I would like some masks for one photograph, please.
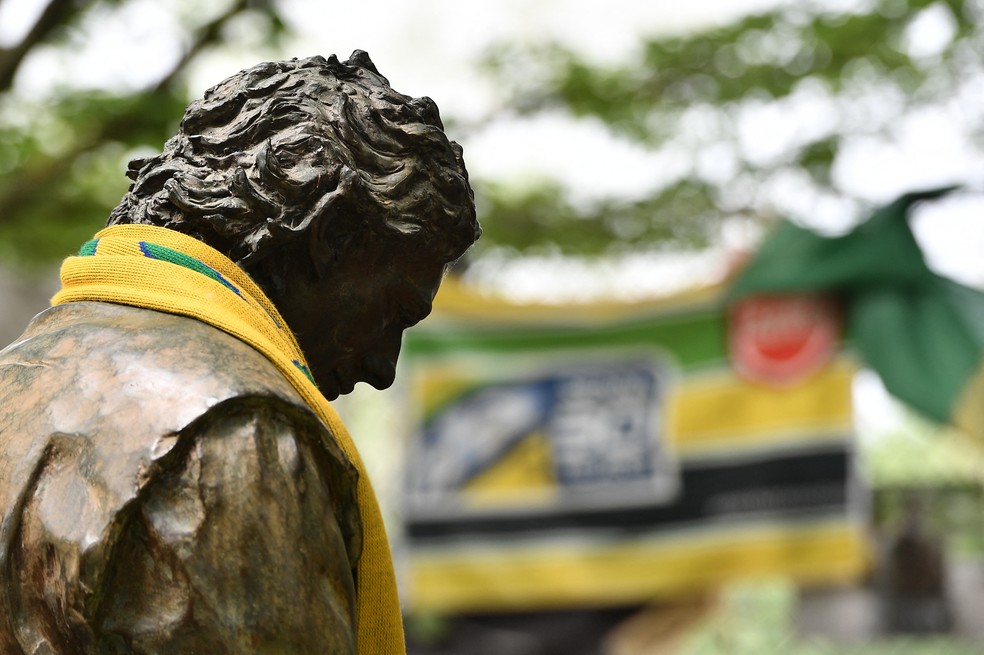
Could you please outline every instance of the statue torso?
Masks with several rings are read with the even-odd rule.
[[[189,652],[237,652],[236,633],[258,632],[241,638],[302,652],[331,652],[316,629],[308,637],[280,634],[271,621],[289,622],[272,609],[267,617],[251,618],[250,602],[284,603],[291,599],[261,597],[286,595],[303,599],[313,611],[335,613],[341,618],[319,627],[328,635],[349,631],[352,596],[350,575],[360,548],[354,472],[285,378],[264,357],[237,339],[194,320],[125,306],[85,302],[58,306],[39,315],[19,340],[0,353],[0,653],[118,652]],[[312,540],[313,555],[304,550],[304,539]],[[239,532],[260,531],[255,539]]]

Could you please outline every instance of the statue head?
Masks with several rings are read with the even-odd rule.
[[[108,222],[156,224],[194,236],[229,256],[263,288],[294,330],[321,388],[329,398],[348,391],[360,379],[382,388],[391,383],[402,329],[424,317],[445,269],[481,235],[460,147],[445,136],[437,107],[429,98],[412,98],[394,91],[363,51],[355,51],[348,61],[321,57],[260,64],[224,80],[188,107],[177,134],[166,143],[161,155],[129,163],[130,189]]]

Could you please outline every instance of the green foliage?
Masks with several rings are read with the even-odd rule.
[[[773,208],[768,184],[783,175],[804,177],[816,193],[850,197],[832,178],[831,171],[851,138],[869,134],[891,139],[893,129],[907,112],[954,102],[983,70],[984,40],[979,29],[983,9],[971,0],[874,0],[852,13],[826,11],[822,2],[794,3],[698,33],[650,38],[633,61],[617,66],[600,66],[571,49],[552,42],[530,45],[501,44],[487,53],[485,68],[507,95],[509,109],[519,117],[560,110],[575,118],[601,119],[614,135],[631,139],[654,151],[670,148],[690,154],[690,171],[684,182],[671,178],[656,186],[648,199],[634,203],[602,202],[587,207],[572,207],[560,185],[538,192],[525,192],[520,203],[508,188],[489,185],[484,190],[485,206],[482,216],[489,236],[486,248],[502,243],[522,250],[523,238],[533,250],[542,249],[548,222],[555,231],[557,248],[573,253],[617,252],[629,247],[648,248],[655,242],[686,248],[708,241],[720,220],[737,210],[767,215]],[[824,107],[831,125],[793,135],[782,152],[763,155],[742,125],[743,116],[768,110],[790,112],[802,106]],[[935,51],[912,45],[912,27],[930,15],[952,27],[952,37]],[[730,172],[711,179],[701,173],[700,164],[726,143],[738,159]],[[539,226],[507,239],[527,218],[536,216]],[[735,186],[748,190],[746,206],[734,206]],[[625,234],[612,228],[623,219],[634,227]],[[972,137],[980,138],[984,126],[974,117]],[[594,243],[573,243],[582,237]]]
[[[981,652],[979,645],[957,636],[893,637],[874,638],[862,643],[849,643],[817,637],[806,638],[797,635],[793,621],[796,612],[797,596],[796,588],[789,581],[775,580],[737,584],[724,590],[719,604],[710,617],[697,626],[676,651],[683,655],[970,655]]]
[[[706,247],[710,242],[716,222],[716,210],[709,186],[697,180],[685,180],[664,189],[656,196],[633,202],[610,198],[587,206],[576,206],[568,197],[564,188],[554,181],[545,180],[521,188],[493,183],[478,184],[478,205],[485,231],[475,250],[476,255],[491,249],[504,247],[519,252],[542,254],[557,251],[575,255],[591,256],[612,252],[619,244],[658,247],[669,242],[694,248]],[[684,226],[676,221],[677,216],[691,217]]]
[[[719,605],[708,619],[698,626],[685,642],[680,651],[682,655],[739,655],[793,653],[791,646],[791,623],[796,601],[795,589],[790,583],[783,581],[764,582],[732,585],[722,593]]]
[[[31,105],[26,118],[14,125],[0,125],[0,170],[11,172],[0,179],[0,262],[22,266],[33,266],[57,261],[71,252],[105,222],[109,212],[126,191],[128,181],[123,174],[129,156],[139,150],[158,149],[173,131],[185,105],[183,94],[163,91],[154,94],[114,95],[98,92],[74,92],[61,97],[43,108]]]
[[[230,47],[274,47],[288,33],[273,0],[231,0],[224,10],[210,18],[199,3],[188,4],[184,15],[180,4],[175,9],[187,30],[184,52],[163,77],[147,80],[143,91],[98,91],[74,88],[69,84],[51,90],[45,98],[21,98],[16,89],[0,88],[0,264],[24,267],[50,265],[70,253],[101,227],[130,184],[124,175],[129,158],[159,151],[166,139],[174,133],[189,98],[181,80],[187,65],[208,48],[221,44]],[[105,12],[121,11],[126,0],[103,0],[81,3],[56,0],[65,7],[56,20],[33,32],[38,36],[18,49],[28,53],[45,48],[70,52],[84,46],[85,34]],[[0,50],[0,71],[16,71],[22,60],[11,50]],[[224,29],[233,20],[249,21],[252,29],[237,32]],[[239,33],[240,44],[230,42],[230,33]]]
[[[886,0],[869,14],[836,15],[797,6],[746,18],[734,24],[698,34],[654,39],[647,42],[639,59],[628,66],[613,68],[596,66],[578,54],[555,44],[527,48],[505,45],[491,51],[486,60],[487,69],[500,76],[513,92],[513,104],[520,113],[529,113],[550,106],[563,106],[578,116],[596,116],[618,131],[645,142],[659,143],[673,132],[659,128],[658,118],[667,118],[698,103],[708,103],[732,110],[732,104],[762,98],[779,99],[791,95],[806,78],[821,82],[833,92],[856,92],[873,78],[899,87],[904,91],[918,91],[930,76],[954,71],[956,55],[968,45],[973,53],[981,53],[976,15],[960,0],[946,2],[957,26],[957,36],[940,54],[939,61],[923,62],[903,52],[902,31],[927,5],[940,4],[923,0]],[[506,69],[515,70],[526,60],[535,60],[549,67],[549,79],[538,89],[529,89],[516,75],[506,76]]]
[[[862,458],[866,476],[877,488],[928,488],[978,484],[984,462],[984,454],[978,444],[970,442],[966,436],[951,428],[932,423],[909,411],[904,425],[898,430],[871,438],[862,443]]]

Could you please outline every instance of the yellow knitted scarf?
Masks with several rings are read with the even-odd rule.
[[[363,525],[363,553],[357,565],[357,634],[359,655],[391,655],[405,652],[402,622],[390,550],[376,497],[354,442],[336,412],[314,384],[296,340],[271,302],[248,276],[228,258],[202,242],[172,230],[145,225],[121,225],[104,229],[82,247],[78,256],[67,258],[61,268],[62,289],[52,298],[52,306],[75,301],[102,301],[139,307],[190,317],[216,327],[248,344],[270,359],[323,421],[338,444],[359,471],[357,497]]]

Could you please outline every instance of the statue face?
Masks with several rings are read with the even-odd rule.
[[[303,275],[305,281],[292,287],[287,298],[272,298],[296,335],[322,393],[329,399],[351,392],[356,382],[365,381],[378,389],[388,388],[393,382],[404,330],[420,321],[430,313],[433,300],[449,264],[438,257],[429,261],[418,253],[393,253],[390,249],[352,246],[325,278],[315,281]]]

